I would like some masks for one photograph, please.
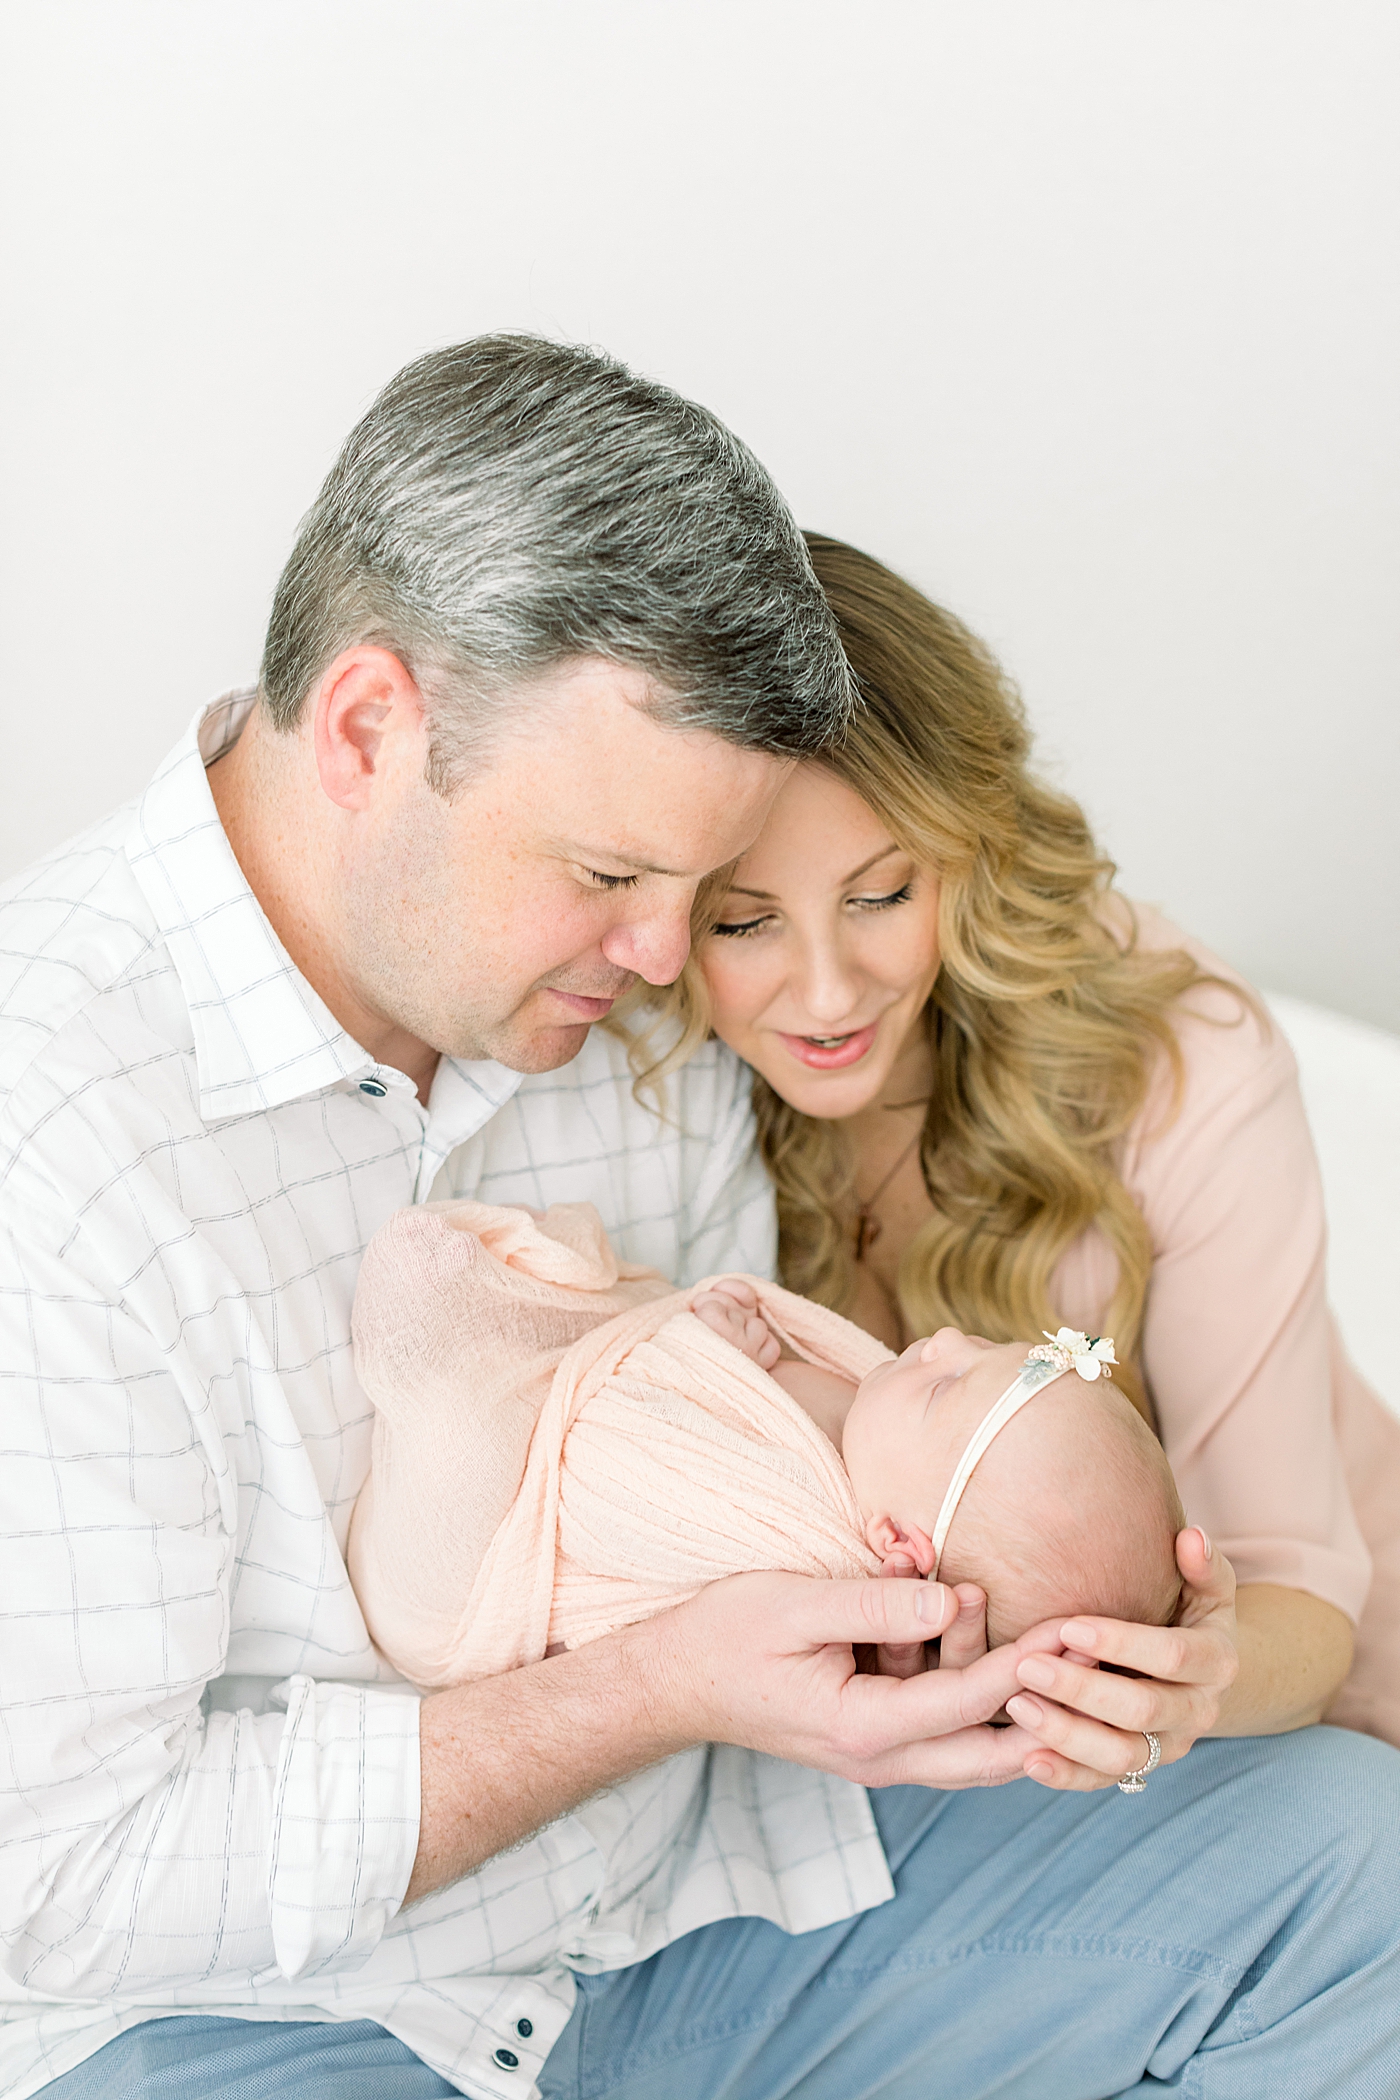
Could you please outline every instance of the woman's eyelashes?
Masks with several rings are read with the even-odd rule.
[[[709,930],[714,935],[729,938],[741,937],[755,933],[768,923],[772,915],[765,914],[753,919],[739,922],[715,922]]]
[[[910,901],[913,893],[913,882],[912,878],[895,891],[881,896],[871,897],[853,897],[847,901],[855,908],[870,911],[880,911]]]
[[[912,897],[914,884],[912,877],[897,890],[878,896],[856,896],[844,900],[850,908],[863,912],[882,911],[909,901]],[[750,920],[717,922],[709,929],[713,935],[728,938],[740,938],[757,933],[773,921],[773,914],[763,914]]]

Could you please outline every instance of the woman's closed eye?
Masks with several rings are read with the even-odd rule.
[[[882,911],[909,901],[914,893],[912,878],[895,891],[877,896],[855,896],[845,900],[850,908],[863,912]],[[740,938],[757,933],[772,922],[774,914],[766,913],[749,919],[717,922],[709,929],[713,935],[729,938]]]
[[[712,935],[731,938],[741,937],[755,933],[771,920],[772,914],[762,914],[754,918],[742,921],[716,922],[709,929]]]
[[[848,901],[854,908],[866,911],[880,911],[910,901],[913,891],[913,883],[912,878],[895,891],[881,896],[866,896],[852,897]]]

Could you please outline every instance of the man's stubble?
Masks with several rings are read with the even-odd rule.
[[[591,999],[618,999],[637,981],[635,975],[597,959],[566,960],[532,981],[514,983],[505,928],[483,922],[492,916],[488,885],[463,883],[452,830],[451,806],[426,786],[387,835],[344,874],[339,912],[342,952],[351,962],[359,998],[378,1018],[408,1032],[440,1054],[466,1061],[492,1060],[525,1074],[556,1069],[579,1054],[590,1025],[530,1014],[538,993],[551,988]]]

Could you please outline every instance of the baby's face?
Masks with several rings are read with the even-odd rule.
[[[1124,1395],[1106,1381],[1086,1383],[1070,1374],[1051,1380],[1000,1430],[977,1465],[952,1521],[939,1574],[945,1582],[976,1581],[988,1594],[988,1636],[995,1644],[1053,1616],[1092,1612],[1140,1623],[1168,1623],[1179,1591],[1173,1539],[1184,1520],[1162,1449]],[[843,1430],[843,1457],[864,1518],[867,1542],[881,1555],[904,1554],[924,1575],[932,1572],[931,1532],[958,1460],[980,1422],[1016,1379],[1028,1353],[1025,1342],[995,1345],[947,1328],[869,1375],[859,1388]]]
[[[867,1539],[878,1552],[891,1551],[895,1533],[917,1546],[928,1536],[957,1461],[974,1428],[1015,1379],[1028,1353],[1026,1343],[995,1344],[947,1327],[868,1375],[859,1387],[842,1432],[842,1455],[867,1527]]]

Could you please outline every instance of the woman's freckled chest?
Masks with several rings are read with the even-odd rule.
[[[855,1194],[859,1206],[854,1224],[857,1258],[851,1317],[889,1345],[901,1349],[915,1338],[898,1306],[899,1265],[910,1242],[934,1215],[921,1164],[921,1144],[928,1103],[935,1081],[925,1029],[916,1024],[903,1046],[878,1097],[843,1125],[856,1161]]]
[[[903,1319],[898,1302],[898,1275],[901,1258],[913,1237],[936,1214],[925,1185],[916,1149],[894,1173],[873,1214],[880,1230],[866,1234],[866,1245],[856,1268],[856,1292],[847,1316],[895,1349],[904,1349],[916,1335]]]

